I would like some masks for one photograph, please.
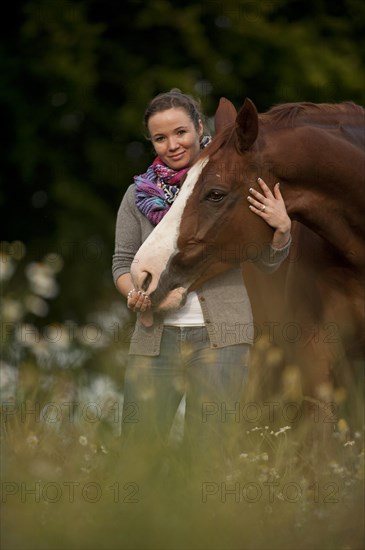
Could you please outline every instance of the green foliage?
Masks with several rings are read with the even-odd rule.
[[[146,104],[155,93],[177,87],[200,98],[208,118],[212,117],[221,96],[229,97],[238,109],[248,95],[262,112],[274,104],[290,101],[332,102],[346,100],[364,103],[365,73],[364,6],[361,0],[324,1],[280,0],[273,2],[250,2],[246,0],[174,0],[128,0],[123,3],[113,0],[25,0],[9,6],[9,14],[2,22],[0,101],[3,107],[2,126],[4,137],[0,201],[4,208],[2,238],[10,241],[21,239],[36,260],[51,248],[64,257],[65,267],[61,274],[62,298],[55,302],[60,314],[82,321],[86,318],[91,303],[104,305],[115,297],[110,271],[116,213],[120,201],[134,174],[141,172],[152,157],[150,145],[145,141],[141,121]],[[91,246],[99,251],[90,266],[83,252]]]

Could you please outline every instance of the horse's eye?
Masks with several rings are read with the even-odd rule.
[[[221,191],[215,190],[211,191],[207,194],[206,199],[212,202],[218,202],[222,201],[226,194]]]

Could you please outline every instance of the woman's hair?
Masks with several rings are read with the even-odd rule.
[[[178,88],[172,88],[169,92],[161,93],[154,97],[146,108],[144,115],[144,125],[148,130],[148,122],[151,116],[157,113],[173,108],[183,108],[187,114],[191,119],[197,131],[199,127],[199,121],[203,121],[203,117],[200,111],[199,102],[189,95],[182,93]]]

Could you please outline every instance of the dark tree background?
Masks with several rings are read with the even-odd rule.
[[[64,267],[59,276],[61,292],[53,302],[50,316],[84,322],[90,309],[106,309],[111,302],[119,299],[111,279],[111,260],[114,243],[114,224],[119,203],[133,176],[144,169],[152,158],[151,147],[145,139],[141,120],[146,103],[156,93],[176,87],[199,98],[208,119],[213,116],[220,97],[226,96],[239,108],[248,95],[262,112],[274,104],[292,101],[336,102],[350,100],[364,105],[365,73],[365,5],[363,0],[265,0],[258,2],[239,0],[25,0],[7,4],[7,14],[1,17],[0,74],[1,130],[1,241],[22,241],[27,247],[27,261],[40,259],[48,252],[56,252],[63,257]]]

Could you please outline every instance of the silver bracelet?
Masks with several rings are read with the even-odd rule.
[[[137,291],[136,290],[134,287],[133,289],[129,290],[128,294],[127,295],[127,299],[131,298],[132,294]]]

